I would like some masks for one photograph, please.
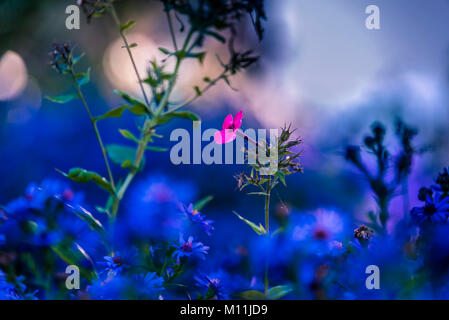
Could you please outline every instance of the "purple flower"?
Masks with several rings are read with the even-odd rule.
[[[192,236],[189,237],[187,241],[185,241],[183,236],[184,235],[180,234],[179,245],[175,246],[176,249],[172,256],[178,260],[183,257],[196,257],[204,260],[206,255],[209,248],[208,246],[204,246],[202,242],[194,242]]]
[[[418,223],[422,223],[426,221],[433,223],[446,223],[448,218],[449,210],[449,197],[442,198],[440,193],[436,191],[433,197],[430,193],[425,195],[425,202],[424,206],[420,207],[414,207],[411,211],[411,215],[414,220]]]
[[[211,220],[205,220],[205,216],[202,215],[198,210],[194,209],[192,202],[188,207],[182,205],[181,208],[184,213],[189,220],[194,224],[199,226],[208,236],[211,236],[211,232],[212,230],[213,232],[214,228],[211,224],[214,222]]]

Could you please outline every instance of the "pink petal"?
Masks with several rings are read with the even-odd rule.
[[[217,131],[214,135],[214,141],[218,144],[225,144],[232,141],[236,139],[236,135],[232,130],[229,129],[225,130]]]
[[[222,129],[226,130],[227,129],[231,129],[233,125],[234,121],[233,123],[233,117],[230,113],[224,120],[223,124]]]
[[[242,110],[239,110],[235,116],[234,119],[233,123],[234,127],[234,130],[236,130],[240,128],[242,124],[243,114]]]

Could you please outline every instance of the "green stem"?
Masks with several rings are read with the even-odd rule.
[[[141,139],[139,141],[138,146],[136,151],[136,155],[134,163],[134,167],[138,169],[129,172],[120,188],[117,193],[117,198],[119,202],[124,196],[129,186],[137,174],[137,171],[140,167],[143,160],[145,151],[146,149],[153,130],[157,124],[157,120],[168,101],[169,96],[175,84],[180,65],[184,57],[178,57],[178,59],[168,87],[163,98],[159,104],[155,113],[152,119],[147,117],[144,122]],[[182,50],[185,50],[187,47],[193,34],[193,31],[190,31],[186,39]],[[112,212],[112,220],[116,220],[115,219],[117,212]]]
[[[271,176],[268,176],[267,188],[266,192],[265,201],[265,228],[268,235],[269,233],[270,226],[269,215],[270,198],[271,194]]]
[[[148,110],[151,114],[151,106],[148,99],[146,92],[143,86],[143,82],[137,68],[134,57],[133,56],[127,39],[125,35],[123,30],[121,28],[121,24],[116,11],[112,3],[110,5],[110,10],[112,17],[113,17],[116,24],[118,26],[120,35],[125,45],[125,47],[129,56],[138,80],[139,85],[143,95]]]
[[[106,150],[99,131],[97,125],[96,121],[93,116],[88,105],[80,87],[76,79],[74,70],[72,68],[72,78],[74,82],[78,95],[82,102],[88,114],[92,124],[98,141],[103,155],[104,160],[108,173],[110,181],[112,188],[115,193],[115,185],[113,175],[110,166]]]
[[[169,29],[175,51],[178,51],[178,48],[176,39],[173,27],[173,25],[170,13],[169,11],[166,11],[166,16],[168,21]]]
[[[269,222],[270,217],[270,213],[269,209],[270,205],[271,189],[271,176],[268,176],[268,180],[267,184],[265,200],[265,222],[266,236],[269,237],[270,235],[270,220]],[[269,278],[268,274],[269,270],[269,252],[267,252],[267,254],[265,266],[265,295],[269,294],[268,293],[269,283]]]
[[[184,56],[177,56],[177,59],[175,67],[172,75],[169,81],[169,84],[167,89],[165,93],[156,110],[155,115],[157,117],[162,114],[163,109],[165,108],[168,103],[169,97],[172,91],[176,81],[180,65],[184,58]],[[181,52],[187,53],[186,51],[189,44],[192,36],[194,32],[192,28],[188,34],[186,38],[183,46],[181,50]]]
[[[195,95],[178,105],[169,110],[168,113],[176,111],[192,103],[200,97],[201,96],[197,94]],[[202,89],[201,88],[201,93],[203,94],[211,88],[220,80],[226,75],[227,71],[225,69],[219,76],[212,80]]]

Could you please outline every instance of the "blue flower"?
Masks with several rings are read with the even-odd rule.
[[[411,211],[411,216],[416,222],[420,224],[424,222],[428,221],[432,223],[446,223],[448,219],[449,209],[449,197],[441,198],[441,192],[435,191],[434,196],[430,194],[425,194],[425,202],[424,206],[420,207],[414,207]]]
[[[176,239],[179,233],[183,231],[185,226],[186,222],[178,207],[178,203],[191,202],[197,192],[192,184],[174,180],[169,180],[166,176],[156,175],[149,179],[145,179],[138,183],[130,191],[125,214],[120,217],[118,223],[120,229],[118,234],[123,238],[119,241],[129,241],[140,240],[144,241],[153,240],[169,240]]]
[[[188,207],[181,205],[181,208],[185,215],[193,224],[197,225],[209,236],[211,236],[211,232],[212,230],[213,232],[214,228],[211,224],[214,222],[211,220],[205,220],[205,216],[202,215],[199,211],[194,209],[192,202]]]
[[[183,257],[196,257],[204,260],[206,255],[209,248],[208,246],[204,246],[202,242],[194,242],[192,236],[189,237],[187,241],[185,241],[183,236],[184,235],[180,234],[179,245],[175,246],[176,250],[173,254],[173,257],[178,260]]]
[[[20,276],[15,279],[16,285],[13,284],[7,281],[5,274],[0,270],[0,300],[37,300],[36,295],[37,291],[31,292],[26,292],[27,288],[23,281],[26,279],[22,276]]]
[[[310,214],[299,214],[295,217],[291,232],[291,240],[298,245],[302,249],[304,249],[311,253],[318,255],[331,254],[335,254],[342,246],[341,242],[345,237],[349,235],[348,230],[348,225],[345,216],[334,210],[323,209],[319,209]]]
[[[120,274],[133,266],[138,255],[137,248],[133,248],[123,253],[125,254],[120,254],[120,252],[115,253],[110,256],[105,256],[104,258],[105,262],[99,262],[98,264],[104,267],[104,270],[100,273],[107,273],[107,277],[114,277]]]
[[[206,294],[206,298],[209,299],[220,300],[224,300],[229,298],[229,293],[227,289],[226,279],[225,274],[221,271],[209,275],[202,273],[194,277],[196,281],[196,285],[199,287],[207,290]]]
[[[145,275],[141,274],[136,277],[136,286],[138,293],[138,298],[155,298],[164,289],[163,285],[165,280],[161,277],[160,277],[154,272],[150,272]]]

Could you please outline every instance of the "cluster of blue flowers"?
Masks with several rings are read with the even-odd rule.
[[[368,222],[363,222],[334,208],[322,208],[305,212],[283,205],[276,208],[274,214],[276,229],[268,237],[233,231],[230,220],[220,225],[206,218],[203,207],[207,201],[194,202],[197,195],[196,187],[191,183],[173,180],[161,175],[141,180],[132,191],[124,211],[111,231],[101,213],[87,207],[83,195],[62,181],[46,180],[39,184],[30,184],[24,195],[2,207],[0,214],[0,299],[200,299],[261,298],[253,294],[264,290],[265,261],[269,261],[270,286],[288,286],[288,290],[281,297],[289,299],[386,299],[449,298],[448,282],[449,252],[448,220],[449,212],[449,174],[446,168],[436,179],[435,185],[420,190],[418,197],[424,205],[416,207],[390,230],[382,232]],[[370,290],[365,286],[366,268],[371,265],[377,266],[381,273],[381,289]],[[70,263],[78,266],[81,272],[79,289],[67,289],[65,269]],[[214,235],[220,227],[234,233],[227,237]]]

